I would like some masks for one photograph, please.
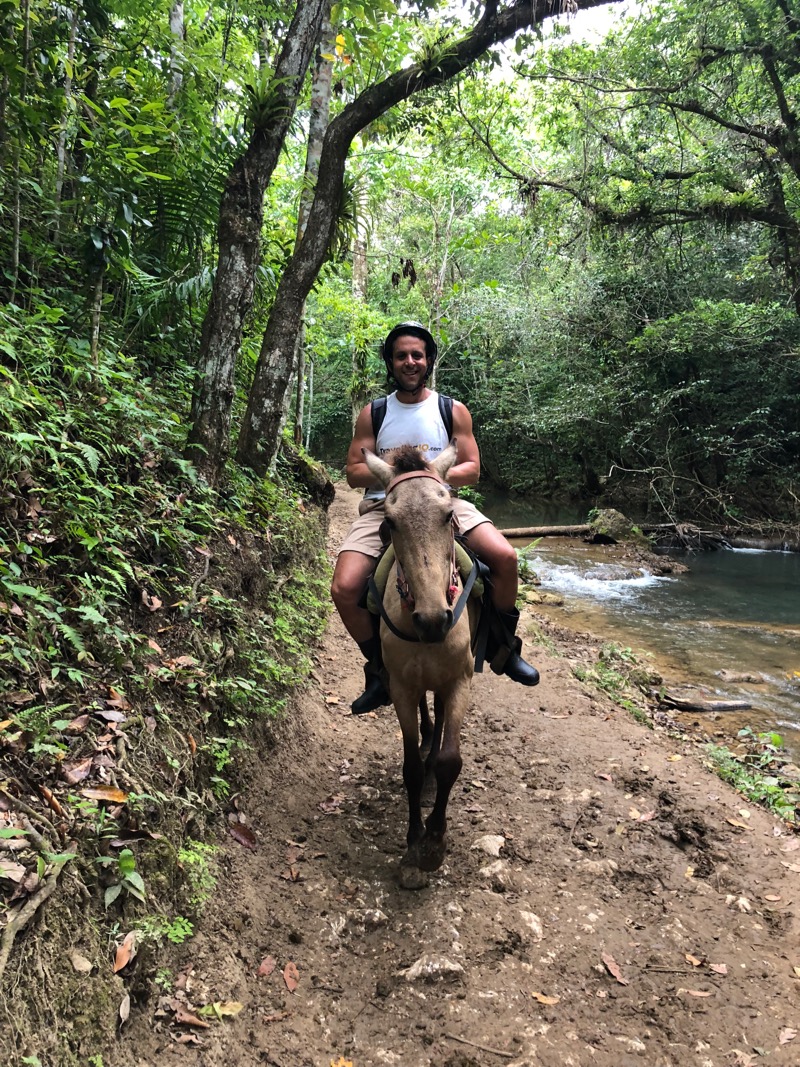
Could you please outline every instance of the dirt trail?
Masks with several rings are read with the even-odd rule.
[[[450,801],[450,856],[424,891],[400,890],[395,875],[404,844],[405,812],[399,733],[392,711],[352,718],[347,705],[360,690],[361,661],[335,616],[318,655],[318,683],[299,696],[291,736],[262,766],[241,804],[260,840],[254,852],[226,838],[222,878],[197,935],[181,950],[189,1005],[238,1000],[245,1006],[237,1017],[195,1032],[203,1045],[178,1044],[166,1018],[140,1018],[122,1041],[120,1063],[137,1067],[247,1067],[251,1065],[451,1067],[588,1065],[672,1067],[724,1067],[762,1063],[783,1067],[800,1063],[800,980],[795,898],[800,894],[800,838],[726,787],[697,762],[694,746],[648,730],[574,680],[568,656],[587,638],[555,632],[554,651],[526,640],[526,656],[541,668],[542,684],[531,691],[489,674],[477,676],[463,740],[464,769]],[[330,513],[332,551],[355,511],[356,494],[341,488]],[[289,993],[283,969],[292,961],[300,983]],[[269,976],[258,976],[259,965],[270,955],[277,965]]]

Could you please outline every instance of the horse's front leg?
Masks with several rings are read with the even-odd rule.
[[[461,771],[460,736],[463,719],[469,699],[469,682],[460,682],[444,699],[444,723],[441,746],[435,761],[435,771],[437,790],[434,806],[425,824],[425,833],[415,848],[415,865],[424,871],[436,871],[442,864],[446,854],[447,807],[451,791]]]
[[[418,704],[412,699],[406,699],[392,693],[403,740],[403,777],[408,799],[409,817],[407,836],[407,844],[410,849],[423,836],[424,828],[421,811],[421,797],[424,780],[425,770],[419,747]]]

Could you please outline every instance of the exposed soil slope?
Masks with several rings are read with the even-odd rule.
[[[223,876],[197,935],[182,948],[179,998],[191,1009],[214,1001],[243,1003],[240,1014],[203,1029],[174,1025],[174,1001],[162,1017],[134,1017],[121,1041],[119,1063],[139,1067],[353,1066],[474,1067],[479,1064],[710,1067],[763,1063],[781,1067],[800,1063],[800,953],[795,916],[800,870],[799,837],[729,789],[698,763],[695,746],[640,725],[575,680],[568,658],[592,639],[550,629],[549,649],[526,640],[526,657],[541,668],[541,686],[529,691],[488,673],[477,677],[463,739],[464,770],[450,801],[450,852],[444,867],[421,892],[400,890],[395,873],[404,845],[406,807],[401,775],[399,732],[391,709],[355,719],[347,706],[360,689],[362,664],[335,616],[319,653],[318,683],[299,695],[284,745],[255,769],[249,793],[238,802],[259,839],[255,851],[225,838]],[[332,552],[355,511],[356,493],[340,488],[330,514]],[[283,971],[291,961],[298,986],[290,993]],[[270,975],[257,974],[267,956],[276,963]]]

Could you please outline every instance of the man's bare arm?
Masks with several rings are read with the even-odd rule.
[[[453,423],[452,436],[457,438],[457,463],[448,471],[447,482],[454,488],[476,484],[480,477],[480,457],[478,447],[474,437],[471,415],[465,405],[458,401],[453,402]]]
[[[375,452],[377,446],[372,426],[371,405],[367,404],[360,413],[356,422],[354,436],[348,451],[346,463],[346,478],[349,485],[354,488],[379,488],[378,484],[366,465],[362,451],[365,447]]]

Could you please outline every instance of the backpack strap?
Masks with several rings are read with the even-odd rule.
[[[380,429],[386,416],[387,406],[387,397],[383,396],[372,400],[371,405],[371,415],[373,434],[376,440]]]
[[[453,398],[439,393],[438,398],[439,411],[447,433],[448,439],[452,439],[453,423]]]

